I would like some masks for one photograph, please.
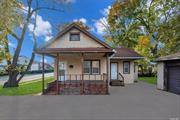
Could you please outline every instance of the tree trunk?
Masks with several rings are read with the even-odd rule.
[[[141,71],[141,75],[144,76],[144,70],[142,65],[140,65]]]
[[[3,88],[12,87],[18,87],[18,83],[17,79],[18,73],[16,72],[13,72],[9,73],[9,78],[7,82],[5,82]]]

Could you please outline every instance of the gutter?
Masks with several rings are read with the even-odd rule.
[[[111,56],[110,59],[143,59],[145,57],[115,57]]]

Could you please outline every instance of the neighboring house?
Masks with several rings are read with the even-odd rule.
[[[54,74],[55,80],[60,81],[77,80],[84,80],[82,81],[89,80],[91,81],[96,80],[104,80],[104,74],[107,79],[107,83],[113,84],[118,85],[118,81],[124,78],[124,83],[133,83],[137,79],[138,75],[138,71],[137,64],[134,60],[142,59],[143,57],[134,51],[128,48],[113,48],[108,45],[97,38],[90,33],[74,23],[72,23],[59,33],[56,37],[51,40],[44,46],[40,48],[36,51],[37,53],[54,57]]]
[[[27,65],[29,63],[30,59],[27,57],[22,55],[20,56],[19,56],[18,60],[18,64],[21,65]]]
[[[157,88],[163,90],[169,91],[177,94],[180,94],[180,52],[175,54],[174,54],[159,58],[156,60],[158,63],[157,82]]]
[[[42,62],[40,62],[34,61],[31,66],[30,70],[28,71],[37,71],[42,70]],[[44,63],[44,69],[47,70],[53,70],[53,66],[47,63]]]
[[[42,70],[42,62],[34,61],[32,64],[30,69],[28,70],[31,71],[37,71]],[[21,65],[25,65],[26,67],[29,63],[30,59],[28,57],[24,56],[20,56],[18,60],[18,64]],[[53,66],[47,63],[44,63],[44,69],[47,70],[52,70],[53,68]]]
[[[30,70],[28,71],[36,71],[40,70],[40,66],[39,62],[34,61],[31,66]]]

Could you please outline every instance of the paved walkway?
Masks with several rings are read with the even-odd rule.
[[[37,74],[29,75],[30,74],[26,75],[22,78],[21,82],[30,81],[37,79],[38,79],[42,78],[42,74]],[[4,84],[4,81],[5,83],[8,79],[8,76],[0,76],[0,85]],[[47,73],[46,72],[45,77],[48,77],[53,76],[53,73]]]
[[[179,120],[180,116],[180,96],[170,93],[158,90],[157,90],[155,86],[140,82],[129,85],[124,86],[126,87],[110,87],[110,95],[72,95],[66,96],[68,95],[60,96],[24,96],[6,97],[0,96],[0,120]]]

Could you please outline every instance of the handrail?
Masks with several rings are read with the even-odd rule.
[[[119,75],[122,79],[122,81],[124,81],[124,77],[120,72]],[[119,78],[119,80],[120,80],[120,79]]]
[[[122,86],[126,85],[124,83],[124,77],[120,72],[119,75],[122,79],[122,80],[119,79],[121,83]]]

